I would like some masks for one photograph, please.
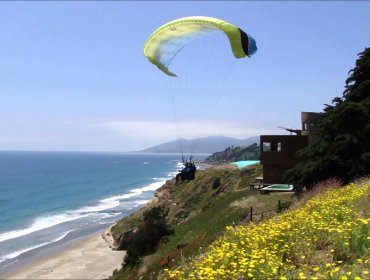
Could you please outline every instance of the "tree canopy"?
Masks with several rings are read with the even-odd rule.
[[[297,156],[304,160],[285,173],[285,179],[298,187],[312,188],[314,184],[322,180],[335,177],[341,179],[345,184],[357,177],[368,175],[370,168],[370,48],[365,48],[365,50],[359,54],[354,68],[349,71],[349,76],[345,82],[345,89],[342,96],[333,98],[332,105],[325,104],[324,112],[321,115],[316,124],[318,128],[318,141],[314,144],[300,151]]]

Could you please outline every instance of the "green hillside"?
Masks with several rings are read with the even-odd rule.
[[[183,259],[198,254],[201,246],[203,248],[222,235],[226,227],[233,224],[242,224],[249,221],[248,214],[252,206],[255,213],[277,208],[279,201],[292,201],[292,194],[282,194],[262,195],[256,190],[250,190],[249,184],[257,177],[261,175],[261,166],[257,165],[239,171],[236,167],[229,165],[223,165],[197,172],[195,180],[178,184],[173,180],[169,180],[166,184],[156,191],[155,198],[152,202],[138,212],[121,220],[113,227],[112,232],[118,247],[127,242],[133,230],[140,228],[143,223],[143,215],[155,207],[160,206],[167,210],[166,223],[174,230],[173,234],[163,237],[157,246],[155,251],[141,256],[138,265],[125,268],[115,274],[114,279],[138,279],[142,276],[148,280],[164,268],[179,262]],[[266,216],[276,214],[276,210],[264,214]],[[261,216],[255,216],[254,219],[261,219]]]
[[[368,201],[370,197],[370,179],[343,186],[329,185],[329,189],[322,189],[310,194],[312,198],[302,202],[293,209],[266,221],[245,226],[227,227],[224,235],[195,257],[176,264],[176,268],[166,268],[159,279],[283,279],[357,279],[369,279],[370,271],[370,210]]]
[[[259,160],[260,156],[260,146],[256,143],[246,147],[244,146],[231,146],[222,151],[214,153],[205,159],[205,162],[219,163],[223,163],[239,161],[244,160]]]

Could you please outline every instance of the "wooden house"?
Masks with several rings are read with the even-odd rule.
[[[318,113],[306,112],[302,112],[301,115],[302,129],[285,129],[291,132],[291,135],[260,135],[260,161],[263,166],[263,184],[281,184],[288,183],[283,181],[283,174],[288,170],[295,166],[301,160],[295,155],[298,151],[314,143],[317,139],[315,124],[315,122],[319,115]]]

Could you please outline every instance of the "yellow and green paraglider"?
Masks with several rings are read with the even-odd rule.
[[[199,16],[193,16],[174,20],[163,25],[153,32],[145,44],[144,49],[144,54],[148,59],[152,63],[169,76],[177,76],[168,69],[171,62],[181,49],[187,44],[196,38],[202,37],[212,33],[221,32],[225,33],[229,40],[233,54],[237,58],[251,57],[257,50],[256,43],[252,37],[236,26],[223,20],[211,17]]]

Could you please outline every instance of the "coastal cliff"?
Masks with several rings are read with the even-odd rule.
[[[259,165],[244,170],[240,172],[237,168],[232,165],[222,165],[205,170],[197,171],[195,180],[181,183],[176,183],[175,178],[169,180],[161,187],[155,191],[154,198],[138,211],[121,220],[112,227],[112,235],[115,241],[114,245],[118,247],[120,241],[126,231],[134,229],[139,223],[145,211],[158,206],[164,207],[169,209],[166,220],[172,227],[182,223],[192,217],[198,214],[204,209],[220,200],[226,195],[232,192],[246,188],[255,177],[260,175],[261,169]]]
[[[204,248],[223,234],[226,226],[246,222],[249,209],[252,207],[257,211],[275,208],[279,200],[291,200],[291,194],[283,194],[267,196],[263,196],[256,190],[250,190],[249,184],[261,175],[261,165],[256,165],[240,170],[233,165],[226,164],[203,170],[197,171],[195,180],[181,183],[176,183],[175,179],[168,180],[163,186],[156,191],[153,199],[138,211],[119,221],[112,229],[112,235],[115,241],[114,245],[116,249],[126,249],[135,234],[142,228],[145,214],[156,208],[165,209],[165,224],[172,230],[172,234],[163,237],[151,252],[138,256],[138,261],[135,265],[125,266],[113,275],[114,279],[149,279],[154,278],[161,269],[170,266],[181,259],[198,253],[199,248]]]

